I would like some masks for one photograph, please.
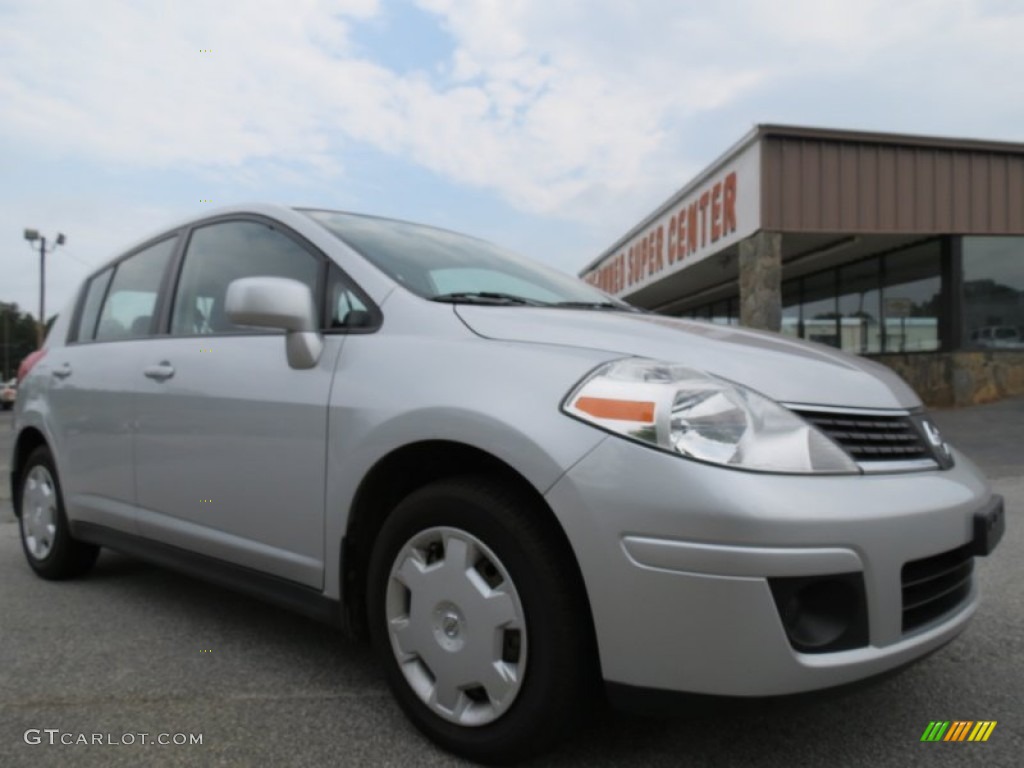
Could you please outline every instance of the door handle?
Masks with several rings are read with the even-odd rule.
[[[175,371],[169,362],[164,361],[158,364],[149,366],[144,369],[144,376],[158,381],[162,381],[172,377]]]
[[[64,379],[71,375],[72,371],[70,364],[65,362],[59,367],[52,370],[52,375],[60,379]]]

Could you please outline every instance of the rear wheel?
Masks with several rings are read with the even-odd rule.
[[[485,763],[513,763],[544,751],[572,729],[586,712],[595,675],[589,619],[579,581],[544,509],[531,497],[508,484],[484,478],[462,478],[439,481],[417,491],[401,502],[384,524],[372,554],[367,587],[371,637],[398,702],[416,726],[439,745],[461,756]]]
[[[61,490],[54,462],[48,448],[40,446],[31,453],[23,469],[19,489],[19,525],[23,549],[29,564],[37,574],[46,579],[57,580],[72,578],[84,574],[92,567],[99,553],[98,547],[75,540],[71,535],[64,508]]]

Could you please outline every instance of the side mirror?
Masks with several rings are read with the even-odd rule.
[[[316,365],[323,348],[323,340],[317,329],[316,310],[312,295],[307,286],[298,281],[286,278],[266,276],[243,278],[232,281],[227,288],[225,303],[226,314],[232,323],[281,329],[286,332],[286,352],[289,365],[294,368],[310,368]]]

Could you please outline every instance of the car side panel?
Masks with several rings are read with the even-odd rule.
[[[345,336],[328,336],[319,361],[312,369],[295,370],[287,366],[284,334],[255,334],[156,339],[148,345],[145,366],[169,362],[175,374],[162,382],[143,377],[142,364],[135,373],[140,399],[136,460],[140,532],[155,540],[320,588],[323,581],[324,460],[327,438],[327,403],[336,360]]]
[[[44,390],[46,431],[60,474],[69,519],[87,521],[129,532],[137,531],[131,507],[136,503],[133,467],[134,434],[133,425],[135,395],[131,384],[145,340],[123,340],[51,348],[33,370],[31,376],[39,390]]]

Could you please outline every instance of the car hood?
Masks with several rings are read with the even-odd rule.
[[[456,313],[473,332],[488,339],[563,345],[601,350],[616,354],[646,357],[684,364],[745,385],[779,402],[865,408],[913,408],[922,405],[913,390],[888,367],[825,346],[793,339],[777,334],[645,313],[518,307],[457,305]]]

